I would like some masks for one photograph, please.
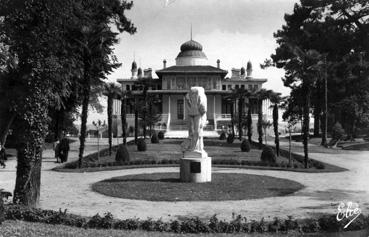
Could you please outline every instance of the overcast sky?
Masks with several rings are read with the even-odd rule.
[[[222,69],[230,71],[233,67],[238,68],[245,67],[249,59],[253,65],[253,76],[259,78],[267,78],[268,80],[264,87],[287,95],[290,91],[282,84],[283,71],[272,68],[263,71],[259,65],[275,51],[276,45],[273,35],[284,23],[284,14],[292,12],[296,0],[170,0],[168,6],[165,0],[135,0],[133,8],[125,13],[137,28],[137,33],[131,35],[124,33],[120,35],[120,42],[115,48],[115,52],[122,66],[109,76],[109,81],[116,82],[116,78],[128,78],[131,74],[130,70],[134,55],[139,66],[144,69],[151,67],[154,71],[163,68],[162,60],[167,59],[167,66],[175,65],[175,59],[180,50],[180,45],[190,39],[190,27],[192,23],[193,39],[202,44],[204,53],[208,56],[210,65],[216,66],[216,60],[220,59]],[[89,122],[97,118],[106,119],[106,113],[100,115],[90,114]]]

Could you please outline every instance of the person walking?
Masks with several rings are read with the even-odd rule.
[[[3,166],[4,169],[6,167],[5,160],[7,160],[5,149],[2,144],[0,141],[0,165]]]
[[[65,135],[64,133],[63,136],[61,140],[60,141],[59,151],[61,162],[62,163],[66,162],[68,158],[68,153],[70,148],[69,145],[69,140]]]
[[[60,142],[59,140],[55,142],[54,145],[54,149],[55,153],[56,163],[59,163],[60,153]]]

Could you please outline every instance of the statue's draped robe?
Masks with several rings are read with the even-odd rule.
[[[190,151],[203,152],[203,128],[205,127],[207,120],[206,114],[207,108],[207,99],[204,90],[204,88],[200,87],[192,87],[190,91],[186,96],[186,109],[189,128],[189,147],[185,150]]]

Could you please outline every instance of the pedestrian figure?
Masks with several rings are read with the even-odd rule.
[[[60,153],[60,142],[59,140],[55,142],[54,149],[55,153],[56,163],[59,163]]]
[[[3,166],[4,169],[6,167],[5,162],[5,160],[7,160],[5,149],[0,141],[0,165]]]
[[[61,140],[60,139],[59,152],[59,156],[61,160],[61,163],[66,162],[68,158],[68,153],[70,148],[69,145],[69,140],[66,136],[65,138],[65,134],[63,134],[63,136]]]

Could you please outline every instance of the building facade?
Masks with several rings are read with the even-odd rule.
[[[121,84],[122,91],[131,95],[142,95],[144,92],[149,100],[156,100],[155,105],[156,109],[161,115],[160,121],[156,124],[155,129],[170,131],[177,131],[186,130],[186,116],[184,96],[192,86],[200,86],[204,87],[207,97],[207,112],[208,124],[205,130],[214,132],[226,129],[230,123],[232,110],[235,114],[238,110],[237,103],[229,99],[233,89],[243,88],[255,92],[261,89],[267,79],[252,77],[252,67],[251,62],[248,62],[246,68],[237,69],[233,68],[230,77],[225,77],[229,72],[221,68],[220,60],[217,60],[216,66],[210,65],[201,44],[191,39],[181,45],[179,53],[176,58],[176,64],[168,67],[165,59],[163,62],[163,68],[154,72],[158,77],[154,77],[151,67],[145,70],[138,68],[136,62],[133,61],[131,71],[133,75],[129,78],[116,80]],[[120,119],[121,101],[115,99],[113,112],[115,119],[115,123],[119,137],[121,134],[121,124]],[[126,103],[127,120],[128,130],[132,131],[130,127],[134,127],[134,118],[135,104],[132,100],[131,103]],[[246,98],[244,111],[251,107],[253,120],[257,121],[257,99],[252,98]],[[145,89],[141,85],[143,80],[150,85]],[[264,114],[270,114],[268,107],[264,106]]]

